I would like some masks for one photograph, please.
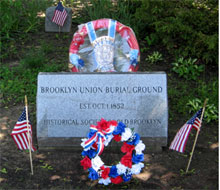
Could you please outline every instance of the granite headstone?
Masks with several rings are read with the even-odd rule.
[[[94,124],[101,119],[122,121],[140,135],[142,140],[145,142],[147,147],[156,148],[160,148],[167,145],[168,123],[168,109],[167,86],[167,78],[165,72],[145,72],[141,73],[39,73],[38,77],[37,98],[37,135],[39,148],[60,147],[80,147],[80,139],[87,136],[91,124]]]
[[[46,9],[45,26],[45,32],[69,32],[71,31],[72,17],[72,9],[70,8],[66,8],[65,6],[65,9],[67,13],[67,17],[63,26],[61,27],[60,27],[56,24],[53,22],[52,23],[52,19],[54,15],[55,9],[57,7],[53,6],[55,7],[50,7]]]

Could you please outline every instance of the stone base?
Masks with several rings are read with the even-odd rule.
[[[80,146],[81,142],[81,138],[46,138],[38,137],[38,146],[39,150],[46,151],[60,150],[60,151],[64,150],[65,151],[82,151],[82,147]],[[141,140],[143,141],[146,146],[144,153],[155,153],[160,152],[162,151],[162,147],[166,147],[167,145],[167,138],[165,137],[142,137]],[[112,141],[108,147],[108,151],[109,150],[116,153],[121,151],[120,150],[122,144],[114,141]]]

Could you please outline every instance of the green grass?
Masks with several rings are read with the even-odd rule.
[[[10,57],[17,54],[17,47],[16,43],[20,42],[21,43],[27,39],[27,34],[33,32],[37,32],[40,27],[42,22],[42,18],[38,17],[38,13],[42,12],[40,11],[45,11],[48,6],[52,4],[52,1],[36,0],[18,0],[14,1],[10,0],[1,0],[0,7],[0,20],[1,24],[0,37],[1,37],[0,46],[1,52],[0,59]]]
[[[27,95],[30,102],[35,102],[37,89],[37,77],[39,72],[56,72],[61,71],[65,69],[63,64],[61,64],[54,62],[48,62],[47,55],[49,55],[45,53],[45,47],[43,46],[39,49],[34,48],[27,52],[23,59],[21,59],[19,66],[10,68],[9,66],[5,65],[1,66],[0,71],[1,80],[0,87],[0,92],[2,96],[2,103],[6,105],[10,103],[17,104],[15,103],[23,102],[25,94]],[[48,51],[49,54],[49,48]]]

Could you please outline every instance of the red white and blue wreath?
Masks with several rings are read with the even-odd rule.
[[[97,122],[97,125],[91,125],[89,135],[88,133],[88,138],[82,139],[81,145],[83,148],[82,156],[84,157],[80,162],[84,169],[89,171],[89,178],[93,180],[99,180],[98,182],[101,184],[107,185],[111,183],[118,184],[124,181],[126,182],[130,180],[133,174],[139,174],[144,166],[143,162],[144,160],[144,155],[142,152],[145,148],[145,144],[140,140],[140,136],[136,133],[133,133],[131,129],[127,127],[124,123],[120,122],[118,124],[115,120],[107,121],[101,118],[101,122]],[[99,156],[103,151],[105,146],[108,146],[112,139],[118,142],[124,142],[120,150],[125,154],[117,165],[106,166]]]

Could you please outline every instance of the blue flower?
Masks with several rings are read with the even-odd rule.
[[[133,154],[132,158],[132,162],[136,164],[140,162],[144,161],[144,154],[136,154],[138,155],[134,154]]]
[[[127,144],[134,145],[136,146],[139,142],[140,141],[140,137],[139,134],[135,133],[133,140],[132,138],[131,141],[129,141],[130,139],[127,141]]]
[[[88,172],[90,172],[88,177],[93,180],[97,180],[99,178],[98,173],[92,168],[87,169],[90,171]]]
[[[79,57],[77,54],[71,54],[70,57],[70,63],[71,63],[77,67],[78,67],[78,63]]]
[[[79,59],[78,62],[79,66],[84,67],[85,65],[83,60],[81,59]]]
[[[122,177],[125,182],[130,181],[132,177],[132,174],[124,174]]]
[[[87,156],[91,159],[92,158],[96,155],[96,151],[92,149],[87,150],[89,151],[84,151],[82,152],[82,156]]]
[[[71,63],[77,67],[84,67],[84,65],[85,65],[83,60],[81,59],[80,58],[77,54],[71,54],[70,57],[70,63]]]
[[[130,60],[137,60],[138,56],[138,53],[139,51],[135,49],[134,49],[129,52]]]
[[[136,64],[137,66],[137,60],[135,59],[133,60],[132,61],[131,59],[130,64],[135,66]]]
[[[109,176],[114,178],[120,175],[117,173],[117,169],[116,166],[112,166],[110,170]]]
[[[125,131],[125,127],[126,127],[124,123],[120,122],[119,121],[118,125],[113,132],[114,135],[118,135],[123,133]]]

